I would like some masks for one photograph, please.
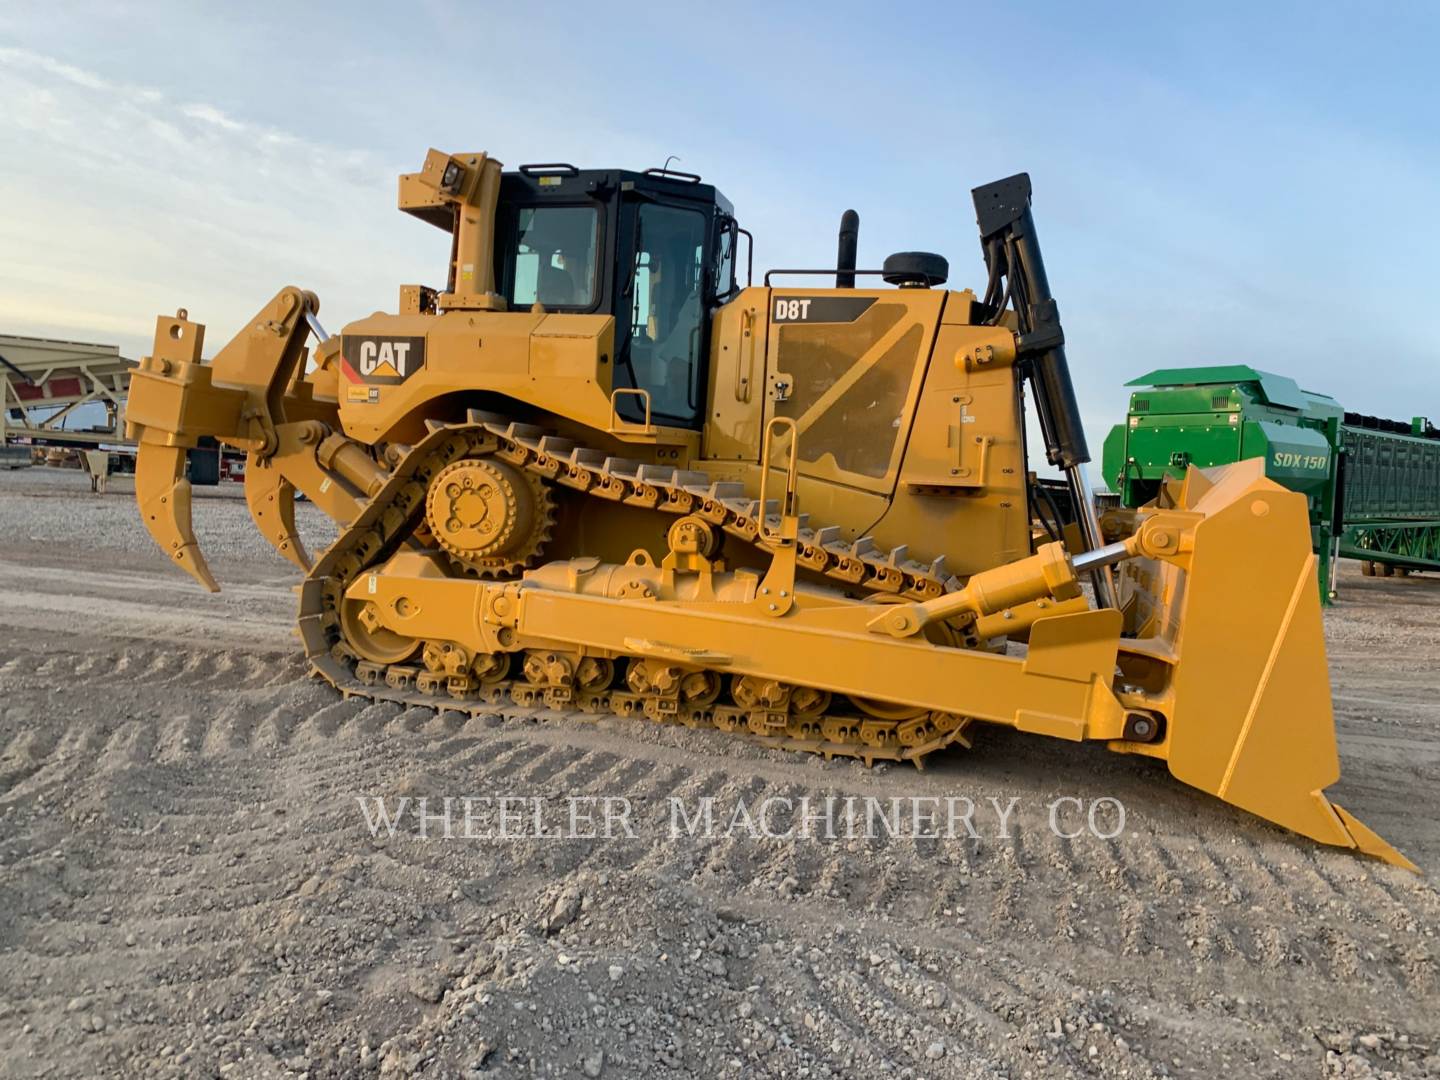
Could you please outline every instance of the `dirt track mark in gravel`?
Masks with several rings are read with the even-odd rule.
[[[626,722],[534,724],[336,700],[289,656],[252,657],[136,645],[110,655],[11,655],[0,659],[6,688],[18,692],[61,684],[81,698],[106,687],[117,720],[86,716],[69,726],[14,740],[0,754],[0,809],[97,786],[97,774],[115,788],[99,812],[108,817],[136,803],[166,807],[160,817],[81,861],[81,894],[109,896],[161,835],[184,846],[160,870],[207,881],[201,916],[190,911],[190,891],[162,889],[148,911],[169,978],[228,980],[243,976],[241,918],[263,921],[286,904],[283,868],[309,864],[324,852],[330,835],[345,847],[365,838],[351,797],[358,791],[419,795],[503,791],[625,795],[646,813],[663,815],[667,796],[715,795],[717,804],[834,792],[926,795],[957,786],[955,767],[928,773],[829,766],[741,748],[728,761],[722,736],[659,728],[638,744]],[[1043,950],[1051,969],[1078,970],[1103,962],[1108,979],[1143,978],[1157,965],[1206,968],[1206,979],[1284,998],[1290,1008],[1324,1008],[1343,982],[1351,996],[1376,1002],[1435,994],[1435,961],[1426,951],[1401,954],[1394,941],[1440,923],[1440,905],[1430,886],[1378,864],[1310,846],[1221,808],[1212,816],[1233,816],[1227,843],[1203,844],[1195,834],[1140,824],[1120,842],[1069,841],[1030,827],[1014,843],[840,840],[820,842],[671,838],[655,827],[635,841],[567,844],[542,856],[531,890],[548,878],[608,872],[661,881],[761,926],[776,913],[797,934],[852,934],[851,954],[870,964],[864,941],[879,921],[886,947],[989,943],[988,983],[971,974],[943,991],[964,996],[973,1022],[1004,1035],[1031,990],[1005,978],[1006,965],[1030,966]],[[414,879],[428,876],[439,893],[513,898],[518,882],[498,864],[477,878],[456,874],[431,846],[403,836],[386,844],[360,897],[390,907]],[[805,996],[816,1026],[852,1044],[861,1017],[910,1016],[917,1004],[865,979],[866,1004],[853,1005],[854,972],[832,993],[828,981],[786,968],[781,985]],[[78,974],[95,946],[103,958],[135,955],[101,943],[104,925],[80,918],[36,941],[17,930],[28,912],[24,899],[7,897],[0,939]],[[242,809],[292,804],[299,794],[308,811],[281,839],[268,838],[263,862],[247,861],[250,842],[271,832]],[[145,715],[145,703],[179,684],[198,699],[192,716]],[[873,1063],[905,1061],[908,1042],[875,1035]],[[931,974],[902,964],[906,992],[922,993]],[[793,916],[802,904],[821,926],[802,930]],[[1160,992],[1154,1003],[1182,1009],[1187,1000]],[[208,830],[227,818],[236,823],[216,837]],[[693,741],[722,743],[697,756]],[[127,993],[146,994],[142,978]]]

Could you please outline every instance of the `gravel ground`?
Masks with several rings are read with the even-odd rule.
[[[1177,784],[1155,763],[995,729],[922,771],[768,752],[718,734],[623,722],[477,717],[344,700],[307,677],[289,634],[296,574],[255,535],[236,487],[199,491],[196,531],[226,592],[209,597],[151,548],[122,477],[96,497],[78,473],[38,469],[0,474],[0,586],[7,632],[0,644],[0,1045],[0,1074],[20,1076],[729,1076],[864,1077],[1440,1076],[1438,777],[1440,579],[1364,579],[1349,564],[1327,630],[1345,777],[1330,793],[1432,875],[1425,878],[1303,841]],[[969,797],[980,839],[752,837],[743,829],[704,838],[670,830],[673,797],[694,810],[709,796],[721,821],[770,797],[924,799]],[[628,799],[630,830],[582,840],[495,834],[497,817],[483,810],[471,837],[403,817],[393,835],[370,828],[358,799],[425,799],[433,815],[446,797],[541,799],[546,823],[574,797]],[[1059,796],[1122,801],[1126,830],[1114,839],[1057,837],[1047,826],[1047,804]],[[299,527],[314,551],[330,536],[317,511],[302,504]],[[1003,837],[991,803],[1019,799]]]

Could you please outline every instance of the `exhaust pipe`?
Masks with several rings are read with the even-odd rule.
[[[837,272],[836,283],[837,288],[854,288],[857,262],[859,216],[855,210],[847,209],[842,216],[838,236]]]

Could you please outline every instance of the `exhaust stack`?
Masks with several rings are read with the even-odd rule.
[[[837,288],[854,288],[857,262],[859,215],[854,209],[847,209],[842,215],[838,236],[837,269],[836,284]]]

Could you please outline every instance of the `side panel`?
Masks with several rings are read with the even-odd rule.
[[[1237,413],[1223,414],[1200,413],[1130,416],[1127,444],[1132,478],[1151,480],[1183,476],[1188,465],[1204,468],[1232,463],[1242,458],[1239,418]]]
[[[766,415],[793,418],[799,433],[800,472],[803,476],[878,494],[893,492],[922,379],[947,293],[939,290],[820,290],[774,289],[770,295],[766,361]]]
[[[1126,478],[1127,428],[1126,424],[1115,424],[1108,432],[1104,441],[1102,453],[1102,478],[1105,484],[1120,495],[1124,504],[1129,505],[1125,488],[1128,482]]]
[[[951,297],[927,372],[891,507],[872,531],[881,548],[909,545],[911,557],[926,561],[943,554],[947,572],[964,576],[1030,555],[1031,540],[1020,382],[1012,365],[984,347],[1010,335],[1009,331],[951,321],[951,312],[969,312],[964,293]]]
[[[1247,420],[1243,425],[1240,458],[1259,457],[1264,459],[1266,476],[1287,488],[1318,498],[1322,496],[1331,476],[1331,456],[1329,443],[1323,433],[1309,427],[1263,420]]]
[[[882,550],[906,545],[910,557],[926,563],[944,554],[948,571],[966,574],[1030,554],[1025,461],[1018,389],[1011,364],[987,351],[983,362],[966,362],[980,343],[1009,344],[1010,332],[967,325],[974,294],[919,290],[755,290],[745,291],[717,314],[712,341],[711,402],[701,466],[715,478],[741,481],[752,495],[758,492],[758,458],[764,418],[774,415],[793,418],[800,430],[799,505],[814,526],[835,526],[846,542],[870,535]],[[786,447],[778,446],[775,465]]]
[[[1417,438],[1345,425],[1342,430],[1346,454],[1346,479],[1343,505],[1346,524],[1385,520],[1440,520],[1440,440]]]
[[[374,315],[346,326],[341,333],[338,391],[341,424],[346,434],[367,444],[390,438],[412,441],[424,433],[424,419],[446,419],[432,402],[459,394],[472,405],[483,392],[502,395],[604,432],[610,425],[611,366],[614,355],[614,319],[601,315],[550,314],[526,310],[511,312],[456,311],[442,315]]]

